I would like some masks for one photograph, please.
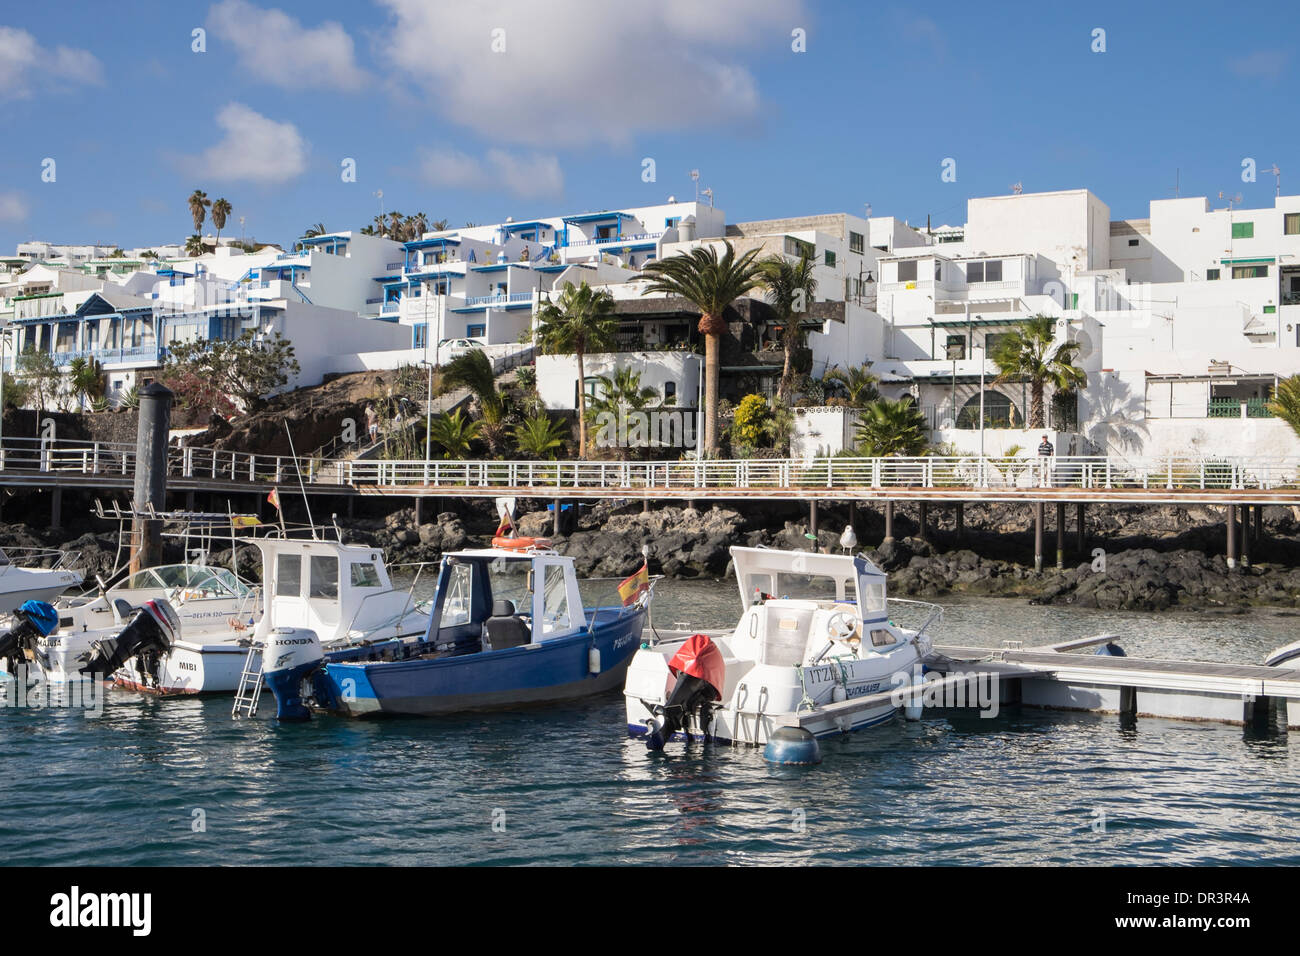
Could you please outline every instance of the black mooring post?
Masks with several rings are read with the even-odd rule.
[[[50,527],[54,530],[59,530],[62,526],[61,522],[62,500],[63,490],[61,486],[56,486],[52,489],[51,498],[51,510]]]
[[[816,498],[809,501],[809,534],[813,536],[810,543],[813,551],[817,551],[818,519],[818,510]]]
[[[1076,549],[1080,556],[1085,552],[1086,548],[1085,517],[1085,502],[1078,502],[1076,506]]]
[[[955,519],[956,535],[959,541],[964,537],[964,502],[956,502]]]
[[[919,530],[918,534],[921,541],[928,541],[928,503],[922,500],[919,504]]]
[[[1041,572],[1043,563],[1044,535],[1044,504],[1041,500],[1034,503],[1035,545],[1035,572]]]
[[[1248,569],[1251,565],[1252,549],[1252,543],[1250,504],[1241,505],[1242,511],[1241,556],[1241,566]]]
[[[894,539],[893,529],[894,515],[894,501],[892,499],[885,501],[884,512],[884,542],[892,542]]]
[[[1253,510],[1254,516],[1255,538],[1257,543],[1262,542],[1263,528],[1263,511],[1264,505],[1260,504],[1256,504]]]
[[[1066,508],[1065,502],[1057,502],[1056,507],[1056,568],[1064,569]]]
[[[857,503],[855,499],[849,501],[849,511],[848,522],[849,526],[854,528],[856,534],[857,512]]]
[[[559,537],[562,533],[562,500],[557,497],[554,501],[553,534]]]
[[[130,573],[162,563],[162,521],[141,517],[140,513],[148,510],[151,505],[157,511],[165,510],[167,450],[173,392],[155,381],[140,390],[133,497],[132,545],[130,559]]]

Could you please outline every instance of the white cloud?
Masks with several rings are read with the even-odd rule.
[[[419,169],[423,179],[430,184],[441,187],[487,191],[504,190],[522,198],[550,198],[562,195],[564,183],[562,171],[557,156],[538,153],[516,154],[497,148],[489,149],[482,159],[454,149],[436,148],[425,153]]]
[[[26,220],[29,210],[26,200],[20,193],[14,192],[0,193],[0,222],[21,222]]]
[[[280,183],[298,176],[305,170],[309,146],[293,123],[273,121],[241,103],[230,103],[221,109],[214,121],[224,132],[222,139],[198,156],[185,158],[184,163],[196,175],[224,181],[240,180],[261,183]]]
[[[760,47],[765,57],[791,56],[792,29],[811,25],[800,0],[659,0],[652,2],[589,2],[585,0],[504,0],[491,4],[443,0],[379,0],[391,11],[392,21],[380,39],[383,58],[397,75],[447,118],[500,141],[553,146],[580,146],[594,142],[625,143],[638,133],[702,129],[709,130],[753,120],[763,107],[755,79],[740,57]],[[504,29],[505,52],[493,52],[494,30]]]
[[[0,26],[0,87],[6,94],[20,98],[30,96],[34,88],[42,90],[67,90],[78,86],[99,84],[103,82],[102,66],[97,58],[87,50],[58,46],[52,49],[41,46],[32,34],[22,29]]]
[[[355,90],[369,82],[369,75],[356,64],[353,39],[339,23],[330,20],[314,28],[304,27],[301,22],[278,9],[261,9],[243,0],[224,0],[208,10],[207,27],[217,39],[234,46],[241,69],[262,80],[290,89],[321,88]]]
[[[1288,63],[1289,56],[1286,52],[1277,50],[1260,50],[1229,61],[1229,68],[1237,75],[1246,78],[1276,80],[1281,77]]]

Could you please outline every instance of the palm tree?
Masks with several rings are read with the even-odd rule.
[[[405,231],[403,238],[407,241],[411,241],[418,240],[428,228],[428,222],[426,214],[420,212],[407,218],[404,223]]]
[[[106,390],[106,380],[102,366],[96,359],[77,356],[69,364],[69,383],[72,393],[78,398],[80,406],[84,410],[87,400],[94,401],[103,397]]]
[[[1274,416],[1286,422],[1296,434],[1300,436],[1300,375],[1294,375],[1279,381],[1274,394],[1266,405],[1266,409]]]
[[[643,294],[658,292],[685,297],[701,311],[698,328],[705,339],[704,449],[708,455],[716,455],[720,449],[717,418],[719,366],[722,335],[728,330],[724,313],[734,300],[756,288],[761,282],[760,268],[755,261],[758,251],[754,249],[737,258],[732,244],[724,241],[725,253],[720,259],[714,246],[703,246],[686,253],[652,261],[644,266],[642,274],[632,281],[650,280]]]
[[[612,295],[606,290],[595,290],[585,280],[577,288],[570,282],[565,283],[557,302],[549,302],[538,311],[538,343],[545,354],[574,354],[577,360],[578,382],[579,458],[586,455],[586,401],[584,356],[589,352],[599,352],[612,348],[618,325],[614,312],[615,305]]]
[[[388,214],[388,233],[390,238],[400,241],[402,238],[402,228],[405,217],[399,211],[393,211]]]
[[[201,235],[196,234],[189,237],[186,241],[185,252],[187,257],[195,257],[203,255],[205,250]]]
[[[845,389],[850,406],[861,409],[880,397],[877,387],[880,378],[866,370],[866,366],[855,366],[844,370],[834,366],[824,376],[822,381],[838,383]]]
[[[446,453],[445,457],[452,459],[465,459],[469,453],[471,442],[478,437],[479,423],[468,420],[459,408],[450,414],[440,414],[432,418],[430,433],[432,443],[442,448]]]
[[[466,388],[476,397],[484,421],[494,425],[500,423],[505,414],[505,397],[495,384],[495,373],[490,359],[479,349],[472,349],[455,358],[442,369],[441,376],[442,392],[457,388]]]
[[[193,219],[195,232],[201,234],[203,223],[206,217],[207,209],[211,206],[211,202],[203,191],[196,189],[188,199],[188,206]]]
[[[557,450],[563,446],[567,430],[561,421],[542,413],[528,417],[514,427],[512,434],[519,451],[525,455],[540,459],[553,459]]]
[[[438,232],[447,230],[449,226],[449,221],[446,219],[440,219],[433,222],[430,227],[431,231]]]
[[[612,375],[597,377],[597,396],[589,403],[587,415],[597,423],[602,416],[612,416],[617,428],[623,417],[624,411],[637,411],[646,407],[650,402],[658,397],[658,392],[649,386],[641,387],[641,373],[628,366],[616,369]],[[627,449],[620,446],[620,457],[627,457]],[[647,440],[651,439],[653,435],[647,435]]]
[[[310,238],[325,235],[327,231],[326,227],[321,221],[310,226],[303,234],[304,238]],[[362,231],[364,235],[367,230],[364,229]],[[214,208],[214,220],[215,218],[215,206]]]
[[[216,242],[219,247],[220,232],[226,224],[227,218],[232,211],[232,207],[229,201],[223,198],[219,198],[212,203],[211,212],[212,221],[216,229]]]
[[[925,449],[927,424],[923,416],[909,398],[894,400],[879,398],[866,406],[857,425],[855,437],[859,450],[865,450],[870,457],[905,456],[919,455]]]
[[[1001,371],[994,383],[1001,384],[1017,381],[1027,381],[1030,387],[1031,403],[1029,419],[1029,429],[1042,429],[1045,425],[1044,393],[1046,385],[1051,384],[1055,391],[1074,391],[1087,385],[1087,374],[1073,363],[1080,348],[1079,343],[1064,341],[1054,346],[1055,322],[1051,317],[1039,314],[1025,321],[1023,325],[1000,340],[990,356]]]
[[[782,326],[782,343],[784,354],[783,370],[777,393],[777,400],[784,402],[790,401],[794,388],[793,354],[803,341],[802,314],[806,313],[816,294],[815,261],[805,253],[796,264],[782,255],[772,255],[759,262],[767,299],[777,313]]]

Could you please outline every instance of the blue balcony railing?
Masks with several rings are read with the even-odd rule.
[[[466,306],[490,305],[531,302],[534,292],[525,292],[472,297],[466,297]]]

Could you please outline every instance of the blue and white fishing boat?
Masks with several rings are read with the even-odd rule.
[[[277,716],[283,720],[306,719],[313,710],[359,717],[376,714],[434,715],[571,699],[620,688],[647,621],[653,587],[644,568],[620,587],[624,604],[584,607],[572,558],[560,555],[541,542],[497,538],[491,548],[458,551],[443,555],[426,634],[421,641],[389,641],[333,650],[323,649],[312,628],[277,628],[268,635],[263,653],[263,677],[277,700]]]

